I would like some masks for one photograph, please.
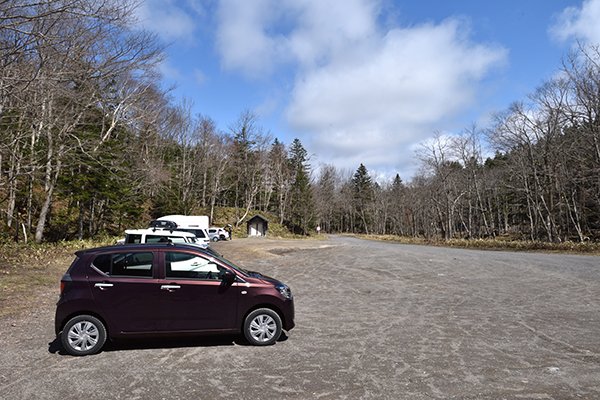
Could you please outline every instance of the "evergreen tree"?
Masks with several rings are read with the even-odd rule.
[[[293,177],[291,169],[291,164],[288,160],[288,154],[285,145],[276,138],[269,152],[269,164],[270,184],[272,189],[272,193],[270,203],[272,210],[277,212],[279,216],[279,223],[283,224],[286,216],[289,201],[290,185]]]
[[[398,174],[397,173],[391,184],[388,199],[390,206],[390,214],[391,224],[390,229],[393,234],[404,235],[405,231],[404,222],[404,215],[406,212],[406,201],[405,197],[406,187]]]
[[[354,207],[357,214],[358,214],[363,225],[364,232],[369,234],[370,213],[374,199],[374,185],[366,167],[361,163],[359,167],[353,176],[352,183]]]
[[[307,161],[307,153],[299,139],[295,138],[290,148],[289,164],[294,178],[291,186],[290,213],[290,224],[292,229],[297,233],[308,235],[311,229],[313,224],[314,207],[313,198],[309,175],[310,171],[310,167]]]
[[[315,200],[317,211],[317,222],[325,232],[331,232],[333,228],[340,229],[339,225],[336,222],[336,212],[338,215],[341,211],[341,207],[337,201],[337,193],[336,189],[337,171],[333,165],[326,165],[321,167],[320,174],[315,190]]]

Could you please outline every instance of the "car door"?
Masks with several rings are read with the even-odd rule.
[[[101,254],[92,261],[92,265],[97,273],[89,273],[88,280],[94,299],[108,324],[112,335],[116,335],[125,333],[150,332],[160,330],[161,317],[156,311],[160,305],[161,295],[160,285],[154,276],[157,266],[157,254],[150,251],[122,251],[117,252]]]
[[[240,329],[237,322],[237,305],[240,292],[239,283],[226,283],[221,278],[226,268],[210,256],[190,251],[176,250],[164,251],[164,278],[161,282],[161,288],[162,296],[161,301],[162,311],[165,318],[163,327],[165,331],[211,331]]]

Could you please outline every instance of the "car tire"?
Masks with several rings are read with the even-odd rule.
[[[245,318],[243,330],[244,335],[250,344],[258,346],[265,346],[274,344],[279,338],[282,332],[282,322],[280,316],[274,311],[268,308],[262,308],[253,311]]]
[[[215,236],[215,237],[212,238],[212,241],[215,242],[219,241],[219,238]]]
[[[65,351],[70,354],[76,356],[83,356],[97,353],[104,346],[107,336],[106,328],[102,322],[95,317],[88,315],[79,315],[69,320],[65,325],[60,335],[61,342]]]

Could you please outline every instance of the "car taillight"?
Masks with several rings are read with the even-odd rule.
[[[61,296],[64,292],[68,283],[73,281],[72,280],[71,277],[69,273],[67,273],[63,275],[60,282],[60,294]]]

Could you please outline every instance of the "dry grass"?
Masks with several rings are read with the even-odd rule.
[[[600,255],[600,243],[584,242],[569,242],[553,243],[532,241],[514,240],[501,238],[493,239],[475,239],[469,240],[465,239],[437,240],[429,240],[422,238],[405,237],[392,235],[354,235],[354,236],[366,239],[388,241],[407,244],[415,244],[439,246],[467,248],[475,249],[492,250],[527,251],[537,251],[582,254]]]
[[[97,241],[84,241],[62,242],[51,244],[34,244],[14,243],[0,244],[0,317],[17,314],[34,306],[38,296],[54,288],[58,299],[59,285],[60,279],[66,271],[74,257],[74,252],[83,248],[89,248],[114,243],[115,239],[109,238]]]

